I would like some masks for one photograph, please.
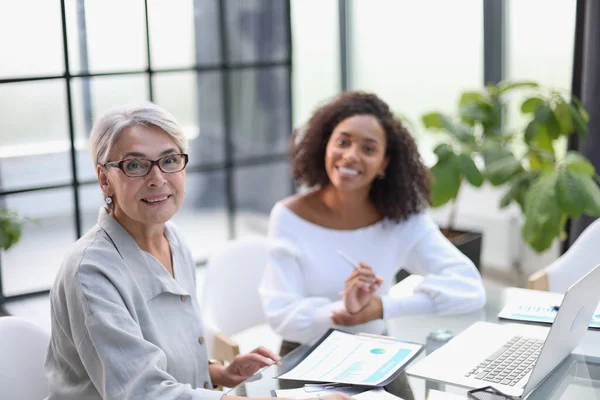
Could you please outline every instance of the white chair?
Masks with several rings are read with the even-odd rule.
[[[46,377],[44,373],[44,363],[48,346],[50,341],[50,333],[36,324],[21,317],[0,317],[0,399],[40,400],[50,395]]]
[[[563,255],[546,267],[532,274],[528,280],[528,288],[531,289],[564,293],[571,285],[597,265],[600,264],[600,218],[587,227]]]
[[[279,350],[281,340],[266,323],[266,318],[261,305],[258,289],[266,263],[267,242],[264,237],[247,237],[233,240],[209,258],[205,273],[203,295],[201,305],[205,328],[205,339],[210,354],[218,360],[230,361],[238,354],[248,352],[259,346],[264,346],[275,352]]]

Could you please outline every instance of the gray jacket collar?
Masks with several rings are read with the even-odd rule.
[[[142,292],[146,302],[161,293],[167,292],[179,295],[190,295],[189,291],[185,289],[186,285],[181,281],[184,274],[179,241],[169,223],[165,224],[165,235],[171,248],[173,267],[175,278],[173,278],[157,259],[140,248],[137,243],[118,221],[109,214],[104,206],[99,211],[98,224],[106,233],[127,267],[134,276],[138,286]]]

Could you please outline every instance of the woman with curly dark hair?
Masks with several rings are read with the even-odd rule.
[[[485,294],[480,275],[471,261],[444,237],[437,226],[425,213],[429,200],[429,173],[420,156],[414,140],[399,120],[395,118],[386,103],[373,94],[361,92],[345,92],[315,111],[304,128],[293,135],[292,168],[294,177],[298,184],[314,188],[309,192],[293,196],[275,204],[270,217],[268,263],[260,290],[264,308],[270,324],[284,339],[281,353],[285,354],[300,343],[308,343],[331,327],[342,326],[347,330],[381,334],[385,332],[384,319],[408,315],[432,313],[447,314],[469,312],[485,305]],[[386,295],[399,268],[425,277],[410,297],[394,298]],[[351,268],[349,259],[361,261]]]

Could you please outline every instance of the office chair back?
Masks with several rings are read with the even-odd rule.
[[[0,317],[0,399],[41,400],[49,395],[48,383],[44,371],[44,363],[48,346],[50,341],[50,333],[38,325],[23,318],[9,317]]]
[[[555,292],[565,293],[570,286],[600,263],[600,218],[588,226],[580,235],[565,253],[548,266],[530,276],[528,280],[528,286],[530,289],[543,290]]]
[[[206,336],[208,348],[213,350],[214,356],[229,360],[240,352],[234,341],[228,341],[228,337],[254,326],[266,323],[266,319],[258,293],[258,287],[267,261],[266,244],[266,239],[262,237],[250,237],[232,240],[210,258],[206,269],[202,307],[204,321],[206,328]],[[226,342],[230,349],[224,350],[216,335],[220,335],[221,342]]]

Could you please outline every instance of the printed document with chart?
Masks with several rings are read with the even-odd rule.
[[[517,296],[508,296],[511,300],[501,311],[498,315],[498,318],[502,319],[527,322],[545,324],[552,324],[557,315],[558,309],[563,299],[564,295],[559,293],[544,292],[540,292],[529,298],[521,298]],[[589,324],[589,329],[600,329],[600,306],[599,304]],[[518,294],[518,290],[513,292]]]
[[[400,371],[413,359],[419,354],[423,347],[419,344],[397,341],[391,338],[368,336],[349,333],[334,329],[330,329],[311,350],[307,356],[290,371],[277,377],[281,379],[322,382],[332,382],[366,386],[381,386],[391,382]]]

